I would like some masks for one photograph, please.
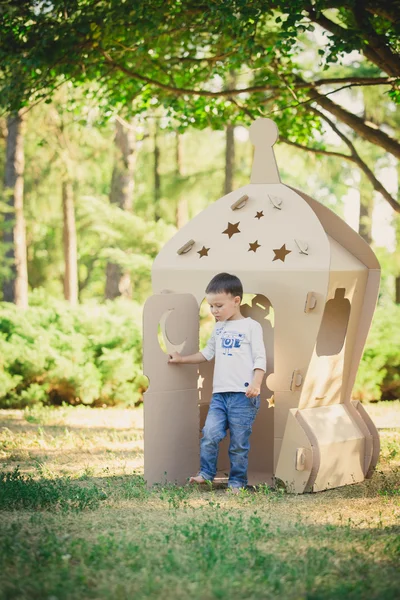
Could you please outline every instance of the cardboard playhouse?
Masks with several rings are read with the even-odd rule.
[[[281,183],[273,151],[278,132],[275,122],[260,118],[250,126],[250,138],[255,147],[250,184],[228,194],[211,204],[174,235],[156,257],[152,271],[153,295],[147,300],[144,311],[144,372],[150,381],[144,402],[144,474],[148,484],[171,482],[182,484],[199,469],[199,443],[212,393],[213,361],[194,365],[168,365],[168,352],[175,350],[186,355],[199,352],[199,311],[208,282],[219,272],[233,273],[241,279],[245,294],[255,295],[250,303],[242,306],[242,314],[257,320],[262,325],[267,356],[267,372],[261,391],[261,407],[253,427],[248,474],[250,485],[271,484],[276,478],[284,482],[290,492],[299,493],[323,490],[362,481],[371,475],[379,456],[379,438],[376,428],[360,403],[351,399],[351,392],[376,303],[380,277],[379,263],[367,243],[334,213],[304,193]],[[229,434],[220,447],[217,480],[227,477]],[[164,336],[165,352],[159,344],[159,331]]]

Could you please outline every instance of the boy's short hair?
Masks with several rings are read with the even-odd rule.
[[[219,273],[212,278],[207,287],[205,293],[228,293],[235,297],[239,296],[242,301],[243,295],[243,288],[242,284],[240,280],[237,276],[227,273]]]

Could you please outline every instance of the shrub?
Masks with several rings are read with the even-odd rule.
[[[391,400],[400,398],[400,305],[388,303],[377,308],[357,376],[352,396],[363,401],[380,400]]]
[[[141,307],[133,302],[120,301],[100,305],[90,304],[72,308],[65,303],[47,300],[46,305],[32,306],[23,312],[11,304],[2,303],[0,317],[0,407],[23,407],[39,403],[60,405],[64,402],[69,404],[112,405],[123,403],[129,406],[141,401],[141,395],[147,381],[142,374]]]

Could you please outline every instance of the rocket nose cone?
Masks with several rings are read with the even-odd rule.
[[[255,147],[252,170],[251,183],[280,183],[279,172],[276,163],[273,147],[278,138],[279,132],[277,125],[271,119],[259,118],[252,123],[249,129],[250,139]]]
[[[255,147],[260,147],[258,146],[270,147],[274,145],[277,140],[279,135],[279,131],[277,126],[273,120],[266,118],[257,118],[251,125],[249,129],[249,133],[251,141]]]

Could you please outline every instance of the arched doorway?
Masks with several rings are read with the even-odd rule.
[[[274,436],[273,423],[274,419],[273,410],[267,400],[272,396],[272,392],[267,388],[265,376],[261,390],[261,407],[254,424],[250,442],[251,446],[249,457],[248,479],[251,486],[261,483],[271,483],[273,472],[273,454]],[[274,312],[269,299],[260,294],[245,293],[243,298],[241,311],[244,317],[250,317],[260,323],[262,328],[267,357],[267,376],[274,371],[273,359],[274,353]],[[205,422],[212,394],[212,384],[214,361],[199,364],[199,373],[198,384],[200,421],[199,440]],[[205,298],[200,305],[200,350],[204,346],[213,329],[215,322],[210,312]],[[218,470],[216,482],[226,482],[229,472],[229,459],[228,455],[229,439],[229,431],[227,437],[221,442],[218,463]]]

